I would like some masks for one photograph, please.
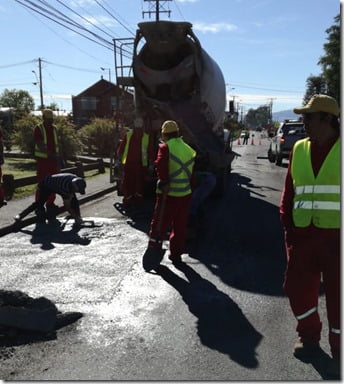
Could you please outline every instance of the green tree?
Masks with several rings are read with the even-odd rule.
[[[56,125],[58,138],[60,147],[61,156],[65,161],[73,157],[81,152],[81,143],[78,137],[75,125],[70,122],[67,117],[59,116],[54,119],[54,124]]]
[[[321,64],[323,76],[326,81],[327,85],[327,94],[335,98],[340,102],[340,70],[341,66],[340,61],[340,15],[338,15],[334,18],[335,24],[326,30],[327,35],[327,43],[324,44],[324,48],[325,54],[320,57],[318,64]]]
[[[249,109],[249,110],[246,115],[245,120],[246,124],[251,128],[254,128],[260,126],[264,127],[268,124],[270,117],[270,110],[269,106],[264,105],[266,106],[261,106],[256,109]]]
[[[34,100],[30,94],[27,91],[14,89],[10,90],[6,88],[0,95],[0,105],[4,107],[9,107],[14,108],[17,114],[20,115],[26,114],[34,110],[35,106]]]
[[[12,135],[12,142],[19,147],[22,152],[28,153],[34,155],[34,129],[36,125],[40,123],[41,120],[37,117],[30,114],[28,114],[15,121],[14,126],[14,132]]]
[[[304,104],[306,104],[313,95],[321,93],[322,94],[326,94],[327,88],[326,80],[325,80],[324,76],[320,75],[318,76],[312,75],[307,78],[306,85],[306,92],[303,99]]]
[[[100,156],[109,156],[109,155],[113,149],[115,139],[114,128],[114,123],[112,120],[103,118],[95,118],[90,123],[86,125],[78,131],[78,136],[82,144],[83,149],[89,154],[94,154]]]

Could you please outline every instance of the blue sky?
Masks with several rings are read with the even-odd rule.
[[[324,51],[323,46],[327,39],[326,29],[334,24],[334,18],[340,11],[340,0],[174,0],[161,2],[165,9],[171,11],[170,21],[190,21],[203,47],[220,66],[226,81],[228,96],[241,104],[245,111],[269,103],[272,98],[274,112],[292,108],[301,104],[305,89],[306,79],[311,75],[318,75],[321,70],[317,63]],[[108,45],[100,45],[65,28],[20,4],[36,4],[40,6],[52,6],[72,19],[110,42],[115,38],[132,37],[138,22],[153,20],[146,14],[144,20],[141,13],[148,10],[148,3],[141,0],[0,0],[1,57],[0,62],[0,94],[5,89],[26,89],[35,100],[36,106],[40,105],[40,95],[36,77],[38,73],[38,58],[43,58],[42,79],[44,103],[56,102],[61,109],[71,110],[71,95],[77,95],[104,76],[108,80],[110,71],[111,80],[114,81],[114,54]],[[161,14],[160,19],[168,19],[167,14]]]

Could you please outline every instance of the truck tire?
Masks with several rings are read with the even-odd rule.
[[[268,160],[272,163],[274,163],[276,159],[276,157],[272,152],[271,148],[269,148],[268,153]]]

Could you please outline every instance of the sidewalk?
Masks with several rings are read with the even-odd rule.
[[[86,179],[87,186],[85,195],[77,194],[80,205],[102,196],[108,193],[116,191],[116,183],[110,183],[110,177],[108,172],[104,174],[100,174]],[[12,232],[14,221],[13,217],[34,202],[34,195],[32,195],[22,198],[9,200],[6,205],[0,209],[0,237],[8,233]],[[28,218],[23,220],[23,224],[28,225],[35,222],[35,214],[33,213],[28,216]],[[60,207],[63,206],[61,197],[57,195],[55,203]]]

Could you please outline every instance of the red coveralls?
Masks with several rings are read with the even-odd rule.
[[[338,357],[340,349],[340,241],[340,230],[318,228],[312,225],[306,228],[296,228],[293,224],[292,214],[294,193],[293,183],[290,170],[291,166],[292,154],[291,154],[283,192],[281,200],[280,211],[281,218],[286,230],[286,237],[285,241],[287,254],[287,267],[284,284],[285,292],[289,299],[292,310],[298,321],[296,329],[302,341],[313,343],[319,343],[322,324],[317,310],[321,273],[326,297],[327,316],[329,325],[329,341],[333,357]],[[319,146],[312,142],[311,147],[311,158],[315,177],[337,138],[323,146]]]
[[[173,258],[182,255],[185,251],[185,247],[189,214],[189,205],[191,200],[192,194],[181,197],[170,196],[166,196],[165,208],[161,223],[160,231],[158,231],[157,226],[160,218],[162,199],[162,194],[157,193],[154,214],[151,224],[151,228],[149,234],[150,241],[148,246],[155,246],[157,241],[162,241],[165,237],[167,232],[171,229],[169,240],[170,252]],[[166,181],[169,179],[169,150],[167,144],[160,144],[155,164],[157,175],[159,180]],[[192,187],[195,183],[194,174],[193,172],[191,181]]]
[[[134,197],[137,203],[142,199],[144,192],[144,183],[147,172],[147,167],[144,167],[142,163],[142,144],[143,130],[139,129],[134,129],[129,144],[126,162],[124,165],[124,175],[122,185],[124,200],[123,198],[124,203],[132,203]],[[126,134],[120,143],[117,153],[120,160],[124,152],[127,141],[127,136]],[[151,144],[151,140],[149,140],[147,157],[149,163],[153,161],[153,149]]]
[[[45,176],[47,176],[61,172],[59,163],[57,159],[49,158],[44,158],[36,157],[37,177],[37,183],[43,180]],[[54,139],[54,135],[53,126],[43,124],[45,128],[46,132],[47,140],[47,152],[56,155],[57,153],[56,148],[56,144]],[[41,132],[39,126],[36,126],[34,133],[34,140],[35,144],[43,140],[44,139]],[[56,194],[51,194],[48,199],[46,203],[48,205],[53,204],[56,198]],[[37,189],[35,199],[37,202],[39,198],[39,189]]]
[[[4,202],[5,195],[4,190],[2,184],[2,168],[1,166],[3,162],[3,153],[1,153],[0,154],[1,159],[0,164],[0,207],[1,207],[3,202]],[[1,129],[0,131],[0,148],[1,152],[3,152],[3,135]]]

